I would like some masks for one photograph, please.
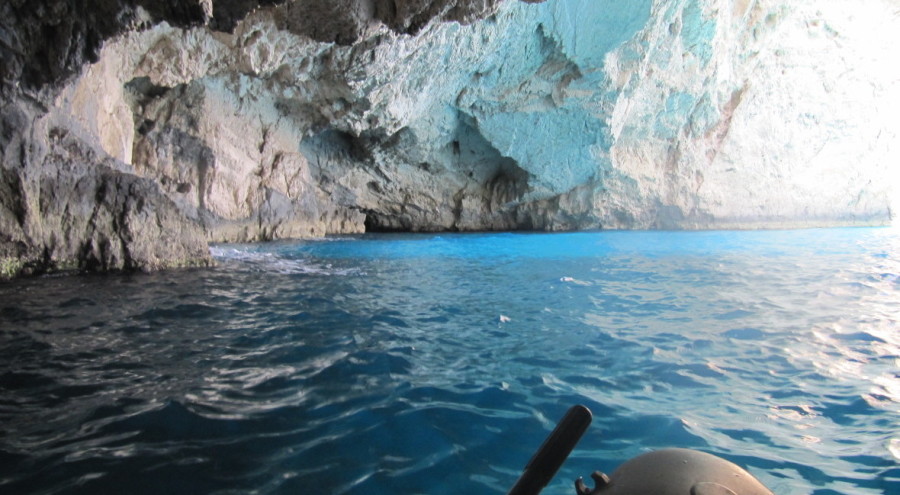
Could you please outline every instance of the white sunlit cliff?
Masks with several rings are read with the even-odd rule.
[[[900,113],[900,69],[891,54],[900,38],[900,9],[887,0],[844,1],[598,0],[393,2],[315,1],[256,2],[224,20],[221,13],[237,11],[229,2],[197,1],[195,20],[169,23],[175,14],[135,8],[97,49],[95,60],[73,66],[73,75],[26,86],[29,66],[5,79],[3,185],[0,195],[0,254],[7,273],[63,267],[150,268],[203,261],[206,241],[244,241],[380,230],[429,231],[443,230],[764,227],[883,224],[897,212],[897,117]]]

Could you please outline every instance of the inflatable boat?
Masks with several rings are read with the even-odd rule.
[[[581,477],[575,481],[576,495],[774,495],[772,491],[740,466],[714,455],[690,449],[671,448],[646,453],[625,462],[610,475],[596,471],[591,476],[595,485],[590,489]],[[551,480],[573,449],[592,421],[592,413],[586,406],[579,405],[571,407],[527,464],[522,474],[507,495],[538,495]]]

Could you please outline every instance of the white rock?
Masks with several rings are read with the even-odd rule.
[[[57,109],[109,154],[160,182],[164,191],[192,217],[205,224],[212,240],[240,240],[361,231],[368,216],[369,228],[413,230],[539,228],[692,228],[874,223],[887,221],[897,185],[895,116],[900,108],[900,65],[893,63],[892,49],[900,36],[891,2],[678,0],[674,1],[550,0],[539,4],[505,1],[492,17],[467,25],[433,22],[411,37],[369,20],[357,42],[348,46],[319,42],[278,27],[288,7],[259,9],[226,35],[201,27],[185,30],[164,24],[108,42],[99,62],[88,67],[60,96]],[[151,94],[135,96],[124,88],[137,78],[148,78]]]

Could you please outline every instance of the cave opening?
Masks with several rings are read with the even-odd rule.
[[[381,223],[378,219],[377,215],[368,212],[365,216],[364,225],[364,229],[365,233],[374,233],[383,232]]]
[[[405,233],[413,231],[412,225],[408,220],[398,216],[391,216],[372,211],[365,211],[364,230],[365,233]]]

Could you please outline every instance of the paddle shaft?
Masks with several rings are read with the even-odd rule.
[[[588,408],[582,405],[577,405],[570,408],[528,463],[519,479],[507,495],[538,495],[551,480],[573,449],[592,421],[592,414]]]

